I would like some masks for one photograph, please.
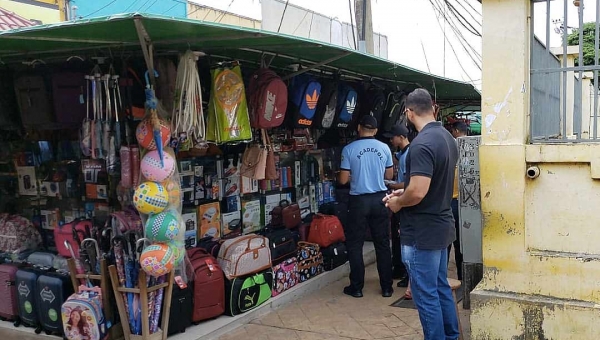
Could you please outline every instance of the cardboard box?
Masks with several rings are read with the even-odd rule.
[[[242,228],[241,219],[241,215],[240,211],[236,211],[238,212],[226,213],[222,214],[221,219],[222,219],[221,228],[221,237],[229,234],[241,228]]]
[[[198,217],[197,217],[199,225],[216,224],[220,225],[220,205],[217,201],[212,203],[204,204],[199,206],[197,212],[198,210]]]
[[[259,191],[259,182],[258,180],[243,176],[241,176],[240,185],[240,193],[243,194],[255,193]]]
[[[256,232],[261,229],[261,204],[259,198],[254,200],[242,201],[242,214],[243,230],[243,234],[247,234]]]
[[[210,223],[201,225],[200,228],[198,236],[199,239],[204,237],[208,237],[209,236],[215,238],[220,238],[220,227],[221,227],[219,222],[215,223]]]
[[[35,172],[35,167],[31,166],[18,166],[17,169],[18,178],[19,194],[22,195],[37,196],[37,192],[38,186],[37,180]]]
[[[240,176],[230,176],[230,177],[222,179],[223,187],[224,197],[237,196],[241,195],[240,194]]]

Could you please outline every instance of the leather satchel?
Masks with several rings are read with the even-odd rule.
[[[275,180],[280,178],[277,172],[276,164],[275,160],[275,156],[272,144],[268,135],[264,129],[261,129],[263,137],[263,142],[267,151],[266,163],[265,172],[265,180]]]
[[[265,172],[267,157],[267,151],[264,147],[259,144],[253,144],[248,146],[244,152],[242,158],[242,162],[240,170],[241,175],[254,179],[259,180],[265,179]]]
[[[275,207],[271,212],[271,224],[276,227],[279,226],[283,226],[288,229],[292,229],[298,227],[302,222],[300,208],[297,203],[290,204],[290,202],[286,200],[282,200],[279,204],[279,206]]]

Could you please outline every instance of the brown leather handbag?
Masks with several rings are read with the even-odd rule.
[[[267,151],[262,145],[258,144],[252,144],[247,147],[243,154],[242,159],[240,171],[241,175],[254,179],[259,180],[265,179],[265,173],[267,157]]]
[[[275,180],[280,178],[277,171],[274,152],[272,144],[268,135],[265,130],[266,129],[261,129],[263,138],[263,143],[267,151],[266,163],[265,172],[265,180]]]
[[[283,226],[288,229],[292,229],[300,226],[302,222],[300,209],[298,204],[294,203],[290,204],[289,200],[282,200],[279,204],[279,206],[275,207],[271,212],[271,225],[276,226]]]

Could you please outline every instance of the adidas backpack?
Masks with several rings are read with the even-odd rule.
[[[322,89],[320,97],[318,102],[314,121],[314,125],[319,128],[328,129],[332,127],[335,121],[337,110],[336,112],[338,93],[338,83],[335,81],[330,81],[325,83]]]
[[[297,76],[292,79],[292,83],[290,87],[289,101],[289,114],[292,126],[296,128],[307,128],[311,126],[313,122],[318,101],[321,94],[321,84],[313,78],[307,75],[303,74]]]
[[[338,118],[335,124],[335,127],[345,129],[352,126],[352,124],[355,120],[354,118],[357,105],[357,92],[353,88],[346,84],[340,84],[338,90],[338,97],[337,104]]]
[[[287,87],[280,77],[273,71],[267,68],[261,68],[252,75],[248,88],[248,102],[251,127],[256,128],[265,129],[279,127],[284,121],[285,115],[288,103],[288,98]]]

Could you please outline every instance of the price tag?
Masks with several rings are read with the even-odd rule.
[[[337,248],[334,248],[334,253],[337,257],[338,254],[338,252]]]
[[[212,260],[211,259],[207,259],[206,261],[205,259],[205,262],[207,265],[209,269],[209,270],[211,273],[216,271],[216,269]]]
[[[182,276],[176,276],[175,279],[176,284],[181,288],[179,289],[183,289],[187,288],[187,285],[181,277]]]

